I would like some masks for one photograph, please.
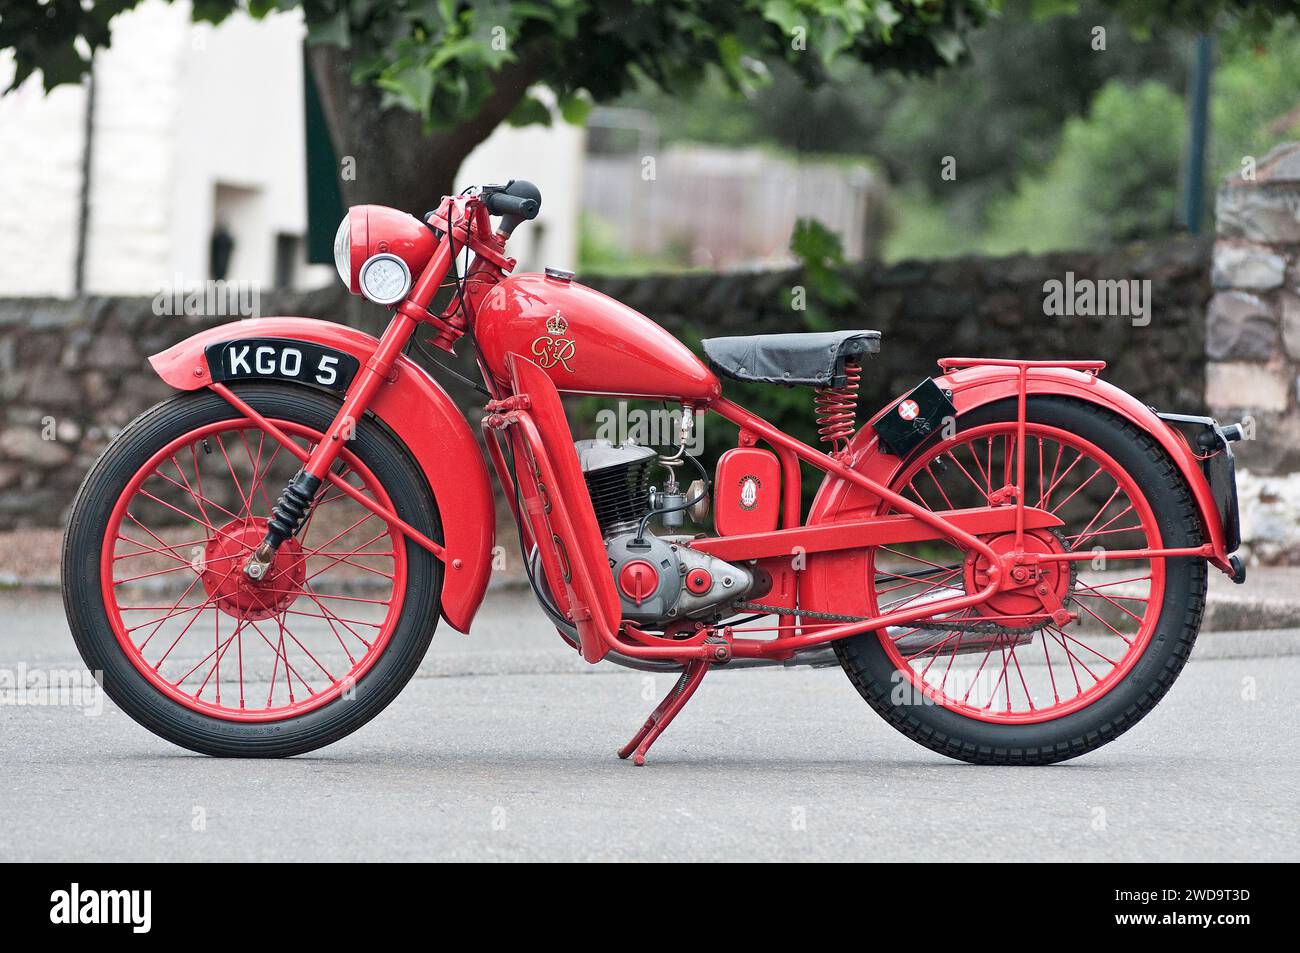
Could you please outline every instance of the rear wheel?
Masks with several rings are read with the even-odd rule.
[[[89,669],[100,673],[108,695],[142,725],[185,748],[220,756],[287,756],[329,744],[368,722],[392,700],[418,667],[438,622],[442,564],[332,483],[325,484],[299,534],[281,546],[264,579],[254,584],[242,570],[261,540],[276,498],[301,461],[216,394],[196,391],[161,403],[127,427],[90,471],[73,506],[62,559],[65,604],[74,638]],[[441,536],[428,486],[401,446],[374,421],[364,420],[333,468],[344,481],[435,539]],[[308,452],[331,423],[339,404],[322,394],[293,388],[261,385],[241,388],[239,394]]]
[[[985,604],[837,642],[836,650],[845,671],[868,703],[904,734],[942,754],[980,764],[1044,764],[1075,757],[1112,740],[1143,717],[1167,691],[1187,659],[1199,629],[1206,584],[1205,560],[1190,558],[1125,558],[1119,551],[1202,544],[1198,513],[1182,476],[1153,438],[1100,407],[1060,398],[1033,398],[1028,402],[1025,447],[1025,501],[1062,519],[1060,528],[1027,531],[1026,548],[1045,556],[1088,551],[1088,561],[1044,561],[1022,587],[1000,592]],[[1002,402],[964,415],[957,433],[924,446],[902,467],[890,488],[932,510],[994,505],[1000,488],[1014,483],[1017,433],[1014,402]],[[901,610],[983,588],[988,580],[982,560],[950,544],[933,542],[874,548],[867,557],[867,609]],[[984,540],[997,552],[1014,544],[1008,533]],[[1051,609],[1064,607],[1074,617],[1064,625],[1051,618]]]

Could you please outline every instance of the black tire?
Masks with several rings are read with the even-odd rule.
[[[160,736],[190,750],[219,757],[286,757],[317,749],[346,736],[371,720],[395,698],[417,669],[431,641],[439,619],[442,564],[414,542],[406,540],[407,578],[403,607],[386,649],[348,693],[300,715],[274,722],[243,722],[223,719],[190,709],[163,694],[136,669],[118,644],[106,615],[99,570],[103,538],[114,506],[136,472],[163,446],[200,426],[241,416],[228,402],[210,391],[196,391],[168,399],[142,414],[117,436],[87,475],[74,501],[64,542],[62,572],[65,608],[72,633],[88,670],[97,673],[108,696],[137,722]],[[441,540],[441,524],[427,482],[400,443],[380,424],[370,418],[361,422],[349,447],[382,484],[399,516],[435,540]],[[270,418],[293,421],[325,433],[339,407],[338,401],[321,393],[297,387],[258,384],[238,387],[239,396]]]
[[[1063,761],[1087,753],[1118,737],[1145,716],[1167,692],[1187,660],[1198,634],[1205,601],[1207,570],[1205,560],[1197,558],[1168,558],[1161,614],[1151,640],[1128,674],[1105,694],[1086,707],[1049,721],[1025,724],[997,724],[976,719],[940,705],[893,698],[898,674],[875,631],[836,642],[834,649],[847,675],[867,703],[897,730],[931,750],[965,762],[984,765],[1041,765]],[[1101,448],[1134,477],[1152,508],[1166,547],[1192,547],[1204,543],[1198,511],[1186,482],[1161,446],[1148,434],[1096,405],[1066,398],[1042,397],[1028,400],[1027,420],[1070,430]],[[1014,400],[980,407],[960,419],[959,430],[1015,419]]]

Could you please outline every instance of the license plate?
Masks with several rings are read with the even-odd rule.
[[[278,380],[304,384],[341,393],[346,391],[359,368],[359,360],[345,352],[304,341],[267,338],[233,340],[212,344],[204,350],[212,380],[222,382],[253,380]]]

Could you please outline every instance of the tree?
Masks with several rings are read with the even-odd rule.
[[[957,61],[964,54],[966,33],[982,24],[999,0],[549,0],[193,0],[193,18],[216,23],[241,7],[258,17],[277,9],[302,8],[308,30],[308,55],[337,154],[355,159],[356,180],[341,182],[346,203],[376,202],[423,212],[449,191],[461,160],[501,122],[550,122],[550,111],[529,93],[539,83],[553,90],[564,118],[580,122],[591,102],[609,100],[644,80],[673,93],[688,90],[713,68],[734,91],[746,91],[765,81],[769,63],[780,61],[811,86],[826,82],[835,63],[848,60],[908,73],[927,73]],[[52,0],[8,5],[0,15],[0,49],[13,49],[17,68],[14,85],[40,69],[46,88],[81,79],[95,50],[110,44],[110,17],[134,7],[138,0]]]
[[[604,102],[646,81],[677,96],[690,90],[712,71],[735,93],[762,87],[778,62],[811,88],[827,85],[843,65],[856,63],[909,75],[933,73],[966,57],[968,35],[1001,9],[1002,0],[467,0],[192,0],[193,18],[217,23],[238,8],[260,17],[273,10],[302,9],[308,30],[309,56],[336,152],[354,158],[357,178],[340,183],[347,203],[372,201],[420,211],[431,207],[449,190],[461,160],[501,122],[550,121],[550,112],[528,93],[538,83],[553,89],[565,118],[579,121],[591,102]],[[8,0],[0,14],[0,48],[14,51],[16,85],[39,69],[46,87],[80,80],[95,50],[110,44],[110,18],[135,6],[140,0]],[[1294,10],[1294,0],[1099,0],[1148,32],[1167,24],[1206,27],[1223,14],[1265,25]],[[1032,0],[1030,12],[1039,17],[1077,10],[1077,0]]]
[[[1041,172],[1023,177],[1013,198],[994,204],[989,231],[978,239],[980,250],[995,253],[1112,245],[1169,234],[1174,229],[1185,143],[1185,105],[1181,93],[1153,80],[1134,85],[1112,80],[1094,98],[1087,114],[1066,122],[1057,154]],[[1248,43],[1234,31],[1223,35],[1211,95],[1212,131],[1206,198],[1209,203],[1222,176],[1241,170],[1244,159],[1262,157],[1273,147],[1296,136],[1300,123],[1294,77],[1300,74],[1300,37],[1280,26],[1264,37],[1250,36]]]
[[[1284,7],[1265,3],[1249,7],[1198,2],[1185,4],[1186,11],[1156,0],[1143,4],[1090,0],[1067,3],[1038,0],[1004,0],[1000,16],[972,35],[964,62],[924,79],[874,74],[854,61],[835,64],[835,81],[810,88],[782,66],[774,67],[772,81],[747,98],[741,109],[720,83],[704,83],[687,99],[677,101],[650,87],[623,98],[619,103],[643,109],[658,118],[663,138],[731,144],[768,144],[806,154],[851,154],[870,157],[883,169],[910,221],[899,222],[910,231],[921,224],[925,241],[904,243],[925,248],[937,241],[961,245],[988,225],[989,212],[1009,199],[1023,179],[1042,173],[1058,153],[1066,122],[1086,115],[1104,85],[1117,79],[1132,85],[1154,78],[1181,95],[1191,67],[1194,39],[1190,29],[1212,24],[1220,37],[1242,38],[1250,47],[1281,41],[1266,29]],[[1227,120],[1261,110],[1259,91],[1243,90]],[[917,223],[918,207],[942,205],[942,215],[932,223]],[[955,178],[939,175],[946,156],[956,158]],[[1169,143],[1177,155],[1183,135]],[[1225,81],[1222,66],[1215,87]]]

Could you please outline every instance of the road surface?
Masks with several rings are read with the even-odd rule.
[[[442,627],[421,671],[391,708],[353,736],[315,754],[278,762],[217,760],[188,753],[150,735],[105,700],[97,716],[72,706],[0,706],[0,860],[708,860],[1297,860],[1296,820],[1300,632],[1208,634],[1173,690],[1150,717],[1116,742],[1071,763],[1039,769],[972,767],[936,756],[888,728],[860,699],[839,669],[718,672],[711,676],[639,770],[613,756],[669,685],[668,678],[582,663],[562,645],[524,593],[493,592],[470,638]],[[0,673],[74,669],[80,666],[55,593],[0,592]]]

